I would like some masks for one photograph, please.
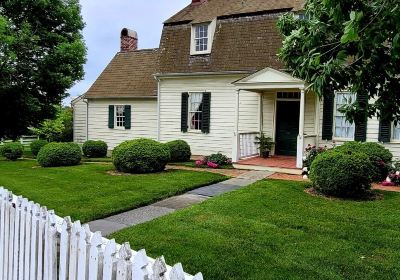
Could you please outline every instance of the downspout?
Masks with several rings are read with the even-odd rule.
[[[157,141],[160,141],[161,137],[160,132],[160,79],[156,76],[154,76],[157,82]]]

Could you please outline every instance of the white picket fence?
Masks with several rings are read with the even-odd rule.
[[[119,246],[114,240],[108,240],[102,237],[100,232],[92,233],[87,225],[83,225],[78,221],[72,223],[69,217],[63,219],[55,215],[54,211],[48,209],[21,197],[17,197],[7,190],[0,186],[0,280],[95,280],[99,279],[110,280],[203,280],[201,272],[195,276],[184,273],[181,263],[171,267],[166,264],[163,256],[155,260],[147,257],[145,250],[135,251],[130,249],[129,242]]]

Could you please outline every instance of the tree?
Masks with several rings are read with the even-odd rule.
[[[31,128],[31,131],[42,139],[48,140],[46,141],[51,142],[73,142],[73,113],[72,108],[68,107],[63,108],[59,109],[58,108],[56,118],[52,119],[47,119],[40,123],[37,128]]]
[[[66,91],[77,81],[83,78],[83,64],[85,63],[86,51],[81,32],[84,26],[80,11],[79,0],[2,0],[0,4],[0,138],[5,137],[14,138],[27,132],[29,126],[35,126],[43,120],[53,118],[56,113],[54,105],[60,105],[63,98],[68,95]]]
[[[352,122],[360,122],[368,117],[375,116],[387,121],[400,122],[400,0],[307,0],[304,17],[296,17],[290,13],[281,17],[278,23],[278,27],[284,37],[283,47],[280,51],[279,56],[285,63],[294,76],[304,80],[309,84],[309,89],[315,92],[320,96],[331,97],[335,91],[349,90],[364,98],[359,98],[355,103],[341,109],[346,115],[348,120]],[[374,100],[373,104],[368,104],[368,100]]]

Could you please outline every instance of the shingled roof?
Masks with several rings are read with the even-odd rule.
[[[149,49],[147,50],[142,50],[126,52],[118,52],[115,56],[92,86],[85,95],[86,98],[117,98],[152,97],[157,96],[157,82],[152,75],[158,71],[159,53],[159,49]]]
[[[194,5],[191,4],[176,14],[166,21],[165,24],[170,24],[182,22],[200,23],[203,22],[211,21],[215,18],[226,16],[255,13],[264,11],[281,10],[288,10],[297,11],[303,9],[304,0],[208,0],[203,3]]]

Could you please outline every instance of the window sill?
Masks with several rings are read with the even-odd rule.
[[[350,141],[354,141],[354,138],[332,138],[332,141],[346,142]]]
[[[211,51],[202,51],[200,52],[191,52],[190,55],[193,56],[197,56],[211,54]]]
[[[200,129],[199,131],[193,130],[188,130],[188,132],[186,133],[193,134],[204,134]]]

